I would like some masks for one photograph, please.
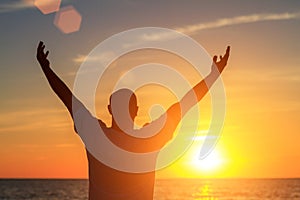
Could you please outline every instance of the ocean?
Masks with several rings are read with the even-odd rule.
[[[233,199],[242,200],[300,200],[300,179],[158,179],[156,182],[154,198],[156,200],[235,200]],[[76,180],[32,179],[0,179],[0,199],[3,200],[87,200],[88,184],[88,180]]]

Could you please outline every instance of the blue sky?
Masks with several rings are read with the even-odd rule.
[[[76,64],[69,62],[78,55],[85,55],[97,44],[113,34],[132,28],[147,26],[154,26],[170,28],[184,27],[197,24],[214,22],[220,19],[229,18],[233,18],[239,16],[250,16],[254,14],[274,14],[299,13],[300,1],[226,1],[226,3],[218,1],[139,1],[132,0],[120,1],[100,1],[96,0],[87,2],[78,0],[70,1],[63,1],[62,6],[69,5],[73,5],[81,14],[83,18],[80,31],[66,35],[60,32],[53,24],[54,14],[43,15],[39,10],[34,7],[28,7],[20,8],[19,4],[23,5],[25,1],[17,1],[5,0],[0,3],[1,45],[1,91],[7,91],[7,85],[18,91],[18,90],[13,80],[20,80],[28,81],[27,75],[40,74],[35,64],[35,47],[39,40],[44,40],[51,50],[51,57],[53,57],[53,63],[59,65],[63,63],[64,66],[57,69],[63,73],[72,68],[77,68]],[[224,26],[228,28],[220,28],[222,32],[218,31],[217,28],[206,30],[200,30],[195,33],[190,35],[199,40],[202,45],[210,50],[214,48],[207,45],[211,41],[205,40],[210,33],[220,45],[214,53],[222,49],[229,41],[233,42],[230,37],[245,37],[245,46],[248,45],[246,40],[257,37],[262,41],[256,41],[259,46],[263,40],[268,46],[277,45],[284,49],[286,44],[291,51],[297,51],[300,47],[291,38],[296,38],[299,31],[299,20],[295,19],[289,20],[279,20],[238,25]],[[276,41],[267,41],[275,35],[281,35],[280,40]],[[13,95],[14,94],[7,93],[5,96]],[[236,30],[242,26],[243,30]],[[60,55],[59,59],[55,59],[57,55]],[[224,33],[228,35],[220,36]]]

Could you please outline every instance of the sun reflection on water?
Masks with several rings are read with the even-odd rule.
[[[218,200],[218,198],[213,195],[213,191],[211,187],[210,188],[209,184],[204,184],[204,185],[199,187],[196,192],[192,194],[192,195],[194,199],[195,200]]]

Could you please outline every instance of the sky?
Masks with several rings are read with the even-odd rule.
[[[223,54],[227,46],[231,45],[231,53],[227,67],[222,75],[223,82],[226,93],[226,116],[221,136],[214,150],[206,159],[200,161],[197,157],[210,123],[211,113],[211,95],[207,95],[199,104],[202,114],[196,137],[190,149],[179,159],[168,167],[157,172],[157,178],[285,178],[300,177],[300,134],[300,105],[299,101],[300,79],[300,38],[300,2],[295,0],[268,0],[240,1],[236,0],[218,1],[189,0],[185,1],[173,0],[158,1],[136,0],[88,0],[63,0],[60,6],[61,11],[65,6],[73,6],[81,16],[81,25],[78,31],[67,34],[62,32],[54,23],[58,13],[43,14],[30,0],[1,0],[0,5],[0,70],[0,88],[1,92],[0,105],[0,178],[87,178],[87,163],[84,146],[73,130],[73,122],[64,106],[51,90],[35,58],[36,48],[39,41],[43,40],[50,52],[49,57],[53,69],[66,83],[72,89],[76,73],[87,55],[101,42],[113,35],[130,29],[144,27],[159,27],[173,29],[188,35],[204,47],[211,56]],[[186,67],[182,71],[194,85],[201,80],[189,71],[189,64],[177,57],[162,52],[146,50],[120,59],[114,64],[116,70],[126,66],[141,64],[152,59],[175,68]],[[160,103],[168,107],[175,99],[171,94],[161,95],[165,92],[162,87],[137,90],[141,111],[137,118],[137,122],[144,123],[144,118],[152,104]],[[110,94],[97,91],[97,116],[109,125],[110,119],[106,106]]]

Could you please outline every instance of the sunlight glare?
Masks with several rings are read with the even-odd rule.
[[[221,157],[218,151],[216,149],[212,151],[207,157],[203,159],[199,159],[199,152],[195,153],[195,155],[191,163],[193,167],[199,170],[208,171],[212,171],[216,169],[221,166],[223,162]]]

